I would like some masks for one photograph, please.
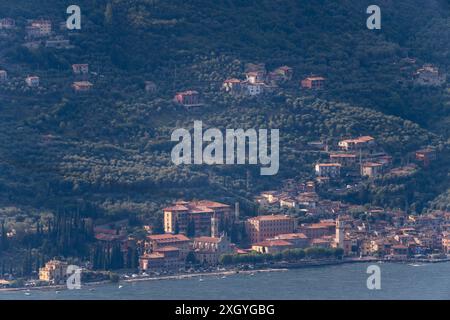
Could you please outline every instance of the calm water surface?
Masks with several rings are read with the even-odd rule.
[[[286,271],[231,275],[224,278],[217,276],[203,277],[202,281],[197,278],[111,284],[95,286],[86,286],[79,290],[63,290],[58,293],[53,290],[30,291],[30,296],[22,292],[0,292],[0,299],[152,299],[198,299],[202,300],[215,299],[450,299],[450,263],[422,264],[393,264],[389,263],[379,264],[381,268],[381,290],[368,290],[366,286],[368,264],[357,263],[343,265],[298,269]]]

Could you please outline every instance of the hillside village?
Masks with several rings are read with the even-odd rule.
[[[190,272],[196,268],[234,267],[244,265],[294,266],[307,264],[365,261],[369,259],[395,261],[429,261],[445,259],[450,250],[450,212],[435,211],[419,216],[409,215],[403,210],[387,210],[375,207],[366,209],[340,201],[325,200],[316,192],[319,187],[339,180],[343,172],[348,172],[355,180],[367,178],[373,179],[379,176],[406,169],[392,166],[391,156],[377,152],[376,141],[371,136],[340,140],[335,151],[326,146],[331,162],[315,164],[314,170],[317,176],[316,181],[297,182],[293,179],[286,180],[282,189],[274,191],[264,191],[254,199],[258,206],[258,216],[246,217],[241,215],[238,201],[234,206],[209,200],[193,201],[178,201],[162,210],[164,234],[154,234],[155,226],[144,226],[147,234],[144,240],[137,239],[128,232],[129,220],[124,220],[93,227],[93,236],[104,252],[86,265],[86,270],[102,269],[102,264],[114,265],[118,268],[138,268],[144,276]],[[39,270],[39,284],[55,284],[65,280],[64,270],[69,263],[57,259],[50,261]],[[414,160],[408,167],[426,169],[436,158],[436,152],[432,148],[416,151]],[[296,214],[267,214],[267,212],[278,212],[284,208],[299,210],[306,217],[310,217],[318,222],[300,222]]]
[[[383,185],[385,180],[431,175],[447,154],[443,147],[429,141],[413,151],[395,154],[386,148],[373,133],[362,127],[359,135],[317,136],[299,148],[307,162],[306,169],[311,179],[299,179],[297,175],[285,176],[277,189],[264,189],[257,192],[248,187],[237,195],[224,177],[223,186],[215,182],[206,187],[226,191],[229,201],[180,195],[179,189],[171,195],[172,205],[166,198],[164,206],[158,207],[156,218],[141,224],[132,218],[116,219],[82,217],[78,212],[67,214],[64,209],[59,210],[51,224],[34,226],[29,230],[44,238],[57,233],[63,248],[85,241],[94,248],[81,258],[57,253],[50,257],[29,251],[22,267],[2,264],[0,287],[16,286],[18,278],[26,278],[27,285],[58,284],[65,281],[67,266],[71,263],[81,264],[86,271],[117,270],[123,277],[189,273],[220,268],[241,269],[260,267],[291,267],[361,261],[443,261],[450,255],[450,211],[431,209],[420,215],[408,208],[396,208],[361,205],[345,201],[349,194],[364,192],[366,185]],[[270,62],[243,60],[236,72],[199,83],[193,78],[192,83],[174,84],[163,83],[165,77],[129,79],[137,86],[145,101],[157,101],[158,105],[171,106],[169,117],[181,110],[180,114],[202,115],[204,109],[213,113],[217,97],[224,103],[230,99],[261,102],[297,95],[310,99],[326,93],[330,85],[338,85],[325,73],[314,73],[278,63],[274,68]],[[70,68],[49,72],[44,68],[26,72],[22,66],[15,66],[0,59],[0,95],[12,101],[23,95],[34,97],[59,93],[71,100],[96,98],[100,90],[123,89],[97,61],[70,61]],[[0,17],[0,42],[20,36],[23,48],[32,52],[44,49],[56,52],[76,50],[77,31],[68,31],[64,22],[44,17],[17,22],[12,18]],[[449,90],[445,69],[409,56],[393,63],[399,71],[396,85],[424,89]],[[8,228],[2,223],[0,249],[5,251],[17,236],[18,230]],[[42,135],[42,146],[49,149],[61,142],[52,134]],[[71,230],[66,238],[61,230]],[[82,159],[86,155],[81,153],[74,156]],[[84,187],[80,182],[74,189]]]
[[[257,266],[284,267],[330,263],[368,261],[372,260],[403,261],[442,261],[450,251],[450,212],[437,211],[421,216],[410,216],[401,211],[387,211],[380,208],[373,208],[359,215],[347,214],[352,211],[352,206],[343,203],[321,200],[316,197],[316,201],[303,202],[304,208],[311,207],[310,214],[320,214],[322,218],[319,222],[299,224],[294,217],[287,215],[260,215],[256,217],[244,218],[240,216],[239,207],[206,200],[189,202],[179,201],[164,210],[164,225],[166,234],[153,234],[150,226],[145,240],[137,241],[126,234],[126,221],[109,225],[99,226],[94,229],[96,239],[113,248],[117,242],[124,257],[118,259],[126,259],[131,247],[136,254],[135,261],[143,276],[191,272],[200,266],[204,270],[221,266]],[[43,283],[56,284],[65,280],[65,270],[68,264],[60,260],[51,260],[39,272],[39,280]],[[284,198],[273,192],[265,192],[261,197],[267,200],[264,205],[286,205]],[[248,245],[244,247],[232,242],[229,236],[230,232],[241,241],[245,238]],[[308,183],[309,193],[313,193],[311,183]],[[88,265],[87,270],[93,267]]]
[[[55,50],[70,50],[75,48],[70,43],[70,37],[77,37],[77,31],[68,30],[65,22],[56,22],[46,18],[41,18],[33,20],[27,20],[25,26],[17,25],[15,20],[4,16],[0,21],[0,38],[7,39],[19,33],[24,34],[23,46],[30,50],[36,50],[42,47]],[[222,84],[222,91],[237,96],[255,96],[277,92],[280,85],[293,81],[294,69],[288,66],[281,66],[268,72],[264,63],[247,63],[244,72],[245,79],[229,78],[224,80]],[[417,69],[412,73],[406,76],[406,80],[419,86],[443,86],[446,82],[446,75],[440,71],[438,67],[426,63],[423,67]],[[90,70],[88,62],[75,62],[72,66],[73,80],[71,87],[75,93],[88,93],[95,87],[92,81],[102,75]],[[13,89],[22,89],[19,80],[22,76],[25,85],[30,88],[34,88],[42,90],[47,90],[45,83],[53,79],[44,79],[38,74],[21,75],[17,74],[12,75],[0,67],[0,81],[4,86],[10,83],[14,83]],[[205,102],[202,99],[202,92],[191,88],[187,90],[174,93],[173,102],[188,108],[204,106]],[[306,75],[297,83],[298,90],[325,90],[327,81],[325,75]],[[149,80],[141,85],[146,92],[154,94],[158,92],[158,84]],[[402,64],[416,65],[416,60],[411,58],[403,59]]]

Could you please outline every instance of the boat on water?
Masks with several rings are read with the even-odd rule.
[[[32,293],[28,292],[23,293],[27,296],[32,295],[30,294]]]

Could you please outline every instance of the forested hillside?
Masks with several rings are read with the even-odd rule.
[[[405,208],[414,214],[433,208],[449,208],[449,188],[450,88],[446,87],[417,87],[411,81],[412,74],[425,63],[432,63],[445,72],[450,73],[450,2],[441,0],[384,0],[377,2],[382,10],[382,30],[366,29],[366,9],[373,1],[213,0],[78,0],[82,13],[82,29],[71,34],[61,31],[75,45],[70,51],[42,47],[32,50],[24,47],[24,30],[0,39],[0,69],[7,69],[11,82],[0,86],[0,219],[5,219],[7,226],[24,235],[56,212],[74,212],[103,221],[131,216],[139,223],[160,223],[161,206],[176,199],[210,198],[230,203],[249,200],[244,212],[254,214],[250,199],[258,191],[279,187],[283,179],[292,178],[301,181],[314,178],[313,165],[321,156],[305,152],[308,142],[321,140],[333,144],[342,138],[370,134],[400,163],[407,162],[411,152],[430,144],[440,151],[440,159],[427,170],[403,179],[386,178],[378,183],[367,182],[362,193],[348,194],[342,200],[391,208]],[[280,128],[280,173],[273,177],[259,177],[259,168],[249,166],[174,166],[170,160],[170,134],[175,128],[192,126],[194,120],[202,120],[205,125],[221,128]],[[284,65],[292,66],[295,77],[273,94],[255,98],[231,97],[220,91],[221,84],[228,77],[242,78],[246,63],[265,63],[269,70]],[[18,26],[26,26],[26,19],[49,18],[56,23],[65,21],[69,0],[0,0],[0,17],[13,17]],[[89,63],[95,93],[78,96],[70,88],[73,78],[70,66],[75,63]],[[173,95],[180,90],[198,90],[206,104],[202,110],[190,111],[172,102]],[[310,74],[319,74],[327,78],[327,90],[310,93],[300,90],[299,81]],[[41,88],[33,91],[23,85],[23,79],[30,74],[41,76]],[[145,93],[145,80],[153,81],[159,89],[153,94]],[[416,59],[414,63],[404,62],[407,57]]]

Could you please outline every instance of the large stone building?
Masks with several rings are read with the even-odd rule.
[[[315,165],[315,171],[317,176],[324,177],[337,178],[340,176],[341,164],[337,163],[319,163]]]
[[[193,245],[194,254],[197,261],[203,264],[212,265],[218,264],[220,256],[224,254],[230,253],[232,250],[231,244],[225,234],[223,234],[219,237],[200,237],[194,238]]]
[[[186,235],[190,232],[197,236],[211,236],[211,218],[217,218],[220,226],[230,225],[234,220],[234,216],[233,208],[228,205],[216,202],[203,200],[205,201],[190,201],[192,202],[180,201],[176,202],[173,206],[167,207],[163,209],[164,215],[164,229],[166,233],[181,233]]]
[[[139,265],[141,270],[146,271],[177,270],[185,265],[185,258],[181,255],[181,251],[179,248],[171,246],[165,246],[155,250],[151,253],[146,253],[142,255],[139,259]]]
[[[179,259],[185,259],[190,250],[191,244],[191,240],[185,236],[181,234],[162,234],[160,235],[151,235],[147,236],[146,251],[153,253],[161,252],[162,249],[168,247],[173,247],[179,249]]]
[[[57,260],[52,260],[48,262],[47,262],[45,266],[39,269],[39,280],[49,282],[53,284],[58,284],[62,281],[66,279],[67,269],[68,265],[67,262],[65,262]]]
[[[292,233],[288,234],[281,234],[277,236],[276,236],[272,239],[278,240],[282,240],[287,241],[292,244],[295,248],[304,248],[308,247],[309,241],[308,237],[305,234],[301,233]]]
[[[283,234],[293,233],[294,231],[296,222],[294,218],[284,215],[265,215],[249,218],[246,222],[246,233],[250,242],[255,243],[260,242],[273,237]]]
[[[320,238],[326,236],[330,236],[335,234],[335,222],[331,220],[323,220],[318,223],[314,223],[306,225],[303,225],[298,228],[298,231],[304,234],[309,240]]]
[[[328,156],[330,157],[330,161],[334,163],[338,163],[346,167],[350,167],[356,164],[357,160],[357,158],[356,154],[352,153],[332,153]]]
[[[252,250],[259,253],[266,254],[272,254],[281,252],[288,249],[293,249],[294,247],[292,243],[288,241],[282,240],[271,239],[263,241],[252,244]]]

